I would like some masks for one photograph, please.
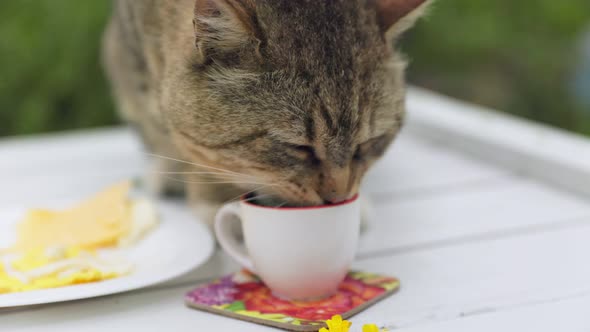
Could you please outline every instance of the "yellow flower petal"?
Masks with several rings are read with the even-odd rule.
[[[318,331],[321,332],[331,332],[329,330],[324,327],[323,327]]]
[[[362,332],[380,332],[378,327],[374,324],[365,324],[362,329]]]
[[[341,324],[343,320],[341,316],[339,315],[334,315],[329,322],[331,322],[336,325],[340,325]]]
[[[339,315],[335,315],[330,319],[325,322],[328,326],[328,332],[348,332],[350,327],[352,323],[348,321],[341,319],[343,318]]]
[[[348,332],[350,327],[351,327],[352,323],[347,321],[343,321],[345,322],[342,326],[342,332]]]

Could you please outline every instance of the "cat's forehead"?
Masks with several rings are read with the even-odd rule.
[[[360,70],[364,67],[370,66],[386,55],[388,47],[378,26],[375,11],[367,6],[365,1],[283,1],[269,2],[265,1],[259,8],[260,22],[265,32],[265,50],[269,60],[277,67],[290,67],[305,71],[312,75],[317,75],[320,71],[325,75],[342,75],[341,71],[345,69],[352,70]]]
[[[392,104],[385,96],[396,90],[402,80],[391,81],[402,68],[389,68],[386,64],[392,59],[392,48],[385,41],[376,20],[376,12],[366,6],[367,1],[346,0],[342,1],[257,1],[257,16],[263,32],[264,40],[260,49],[265,65],[254,70],[238,69],[217,69],[211,72],[209,86],[222,104],[231,105],[228,109],[244,111],[244,118],[256,118],[262,125],[269,124],[269,132],[275,132],[283,140],[305,144],[312,141],[334,146],[349,146],[379,134],[379,124],[386,123],[391,127],[392,112],[377,112],[382,105]]]

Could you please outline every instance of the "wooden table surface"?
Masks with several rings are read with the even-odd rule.
[[[371,196],[375,207],[375,219],[363,235],[354,268],[397,276],[402,281],[402,288],[398,293],[351,319],[354,323],[352,331],[359,331],[362,324],[370,322],[395,330],[412,332],[423,331],[590,331],[590,201],[582,195],[572,193],[524,172],[480,159],[442,142],[410,130],[401,135],[394,147],[367,178],[365,192]],[[135,137],[125,128],[109,129],[0,141],[0,208],[39,205],[48,200],[71,199],[89,194],[115,181],[140,175],[145,164],[141,148]],[[154,287],[122,294],[73,302],[0,310],[0,331],[191,331],[277,331],[273,329],[188,309],[183,304],[183,294],[197,283],[234,271],[239,267],[224,254],[218,251],[206,265],[180,278]]]

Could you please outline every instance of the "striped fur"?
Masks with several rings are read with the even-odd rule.
[[[258,191],[271,194],[288,203],[311,205],[344,199],[356,193],[365,171],[380,157],[399,131],[404,117],[404,59],[395,50],[393,41],[418,18],[428,4],[426,0],[310,0],[290,1],[268,0],[116,0],[113,15],[104,37],[104,63],[122,116],[137,128],[149,150],[154,153],[248,175],[237,184],[194,184],[212,180],[195,175],[185,177],[190,199],[199,211],[213,211],[219,204],[263,183],[274,184]],[[157,176],[150,181],[156,190],[182,191],[182,183]],[[167,160],[157,160],[156,169],[163,172],[187,171],[184,165]],[[211,220],[211,212],[206,212],[205,218]]]

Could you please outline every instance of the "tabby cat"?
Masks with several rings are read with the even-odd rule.
[[[405,109],[404,57],[396,51],[395,42],[421,15],[429,4],[428,0],[115,0],[113,14],[104,36],[103,60],[121,115],[140,132],[153,160],[153,168],[150,172],[150,187],[159,192],[187,191],[190,204],[209,223],[219,205],[248,192],[290,205],[314,205],[345,200],[357,192],[364,174],[393,141],[403,122]]]

